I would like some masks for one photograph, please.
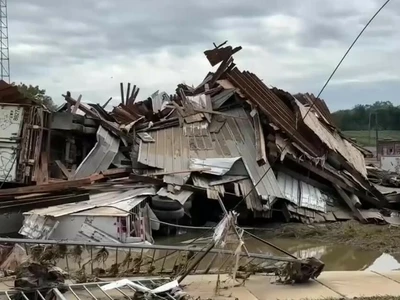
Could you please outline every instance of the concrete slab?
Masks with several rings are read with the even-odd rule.
[[[392,271],[390,272],[376,272],[374,273],[380,274],[380,275],[388,278],[398,283],[400,283],[400,271]]]
[[[324,272],[319,276],[318,281],[334,291],[346,297],[351,298],[365,296],[363,297],[382,296],[400,296],[400,284],[373,272],[363,271],[333,271],[331,272]]]
[[[217,275],[194,275],[192,276],[188,276],[184,281],[185,286],[184,291],[194,298],[208,299],[219,300],[229,299],[250,300],[259,300],[253,295],[252,295],[246,287],[234,287],[239,283],[235,282],[226,275],[220,275],[220,283],[218,291],[216,289]]]
[[[252,276],[246,281],[245,286],[257,299],[262,300],[289,299],[294,300],[307,299],[342,298],[339,294],[333,291],[319,283],[315,281],[311,281],[307,283],[299,285],[290,285],[274,284],[270,282],[271,277],[263,276]]]

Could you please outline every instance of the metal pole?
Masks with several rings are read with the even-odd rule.
[[[372,112],[370,112],[369,115],[368,129],[369,133],[369,140],[368,142],[370,146],[371,143],[371,118]]]

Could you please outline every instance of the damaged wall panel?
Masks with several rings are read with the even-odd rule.
[[[108,131],[101,126],[100,126],[97,132],[97,142],[93,148],[78,167],[72,179],[78,179],[87,177],[93,174],[102,172],[107,170],[110,166],[119,149],[120,140],[114,136]]]

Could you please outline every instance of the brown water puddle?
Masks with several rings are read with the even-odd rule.
[[[325,271],[347,271],[366,270],[382,272],[400,269],[400,254],[396,255],[382,253],[375,251],[364,251],[348,245],[336,244],[328,244],[311,242],[298,239],[278,239],[267,240],[300,258],[304,258],[313,256],[321,260],[326,264]],[[262,243],[251,238],[246,238],[245,243],[249,252],[270,254],[278,257],[281,253]],[[187,233],[177,236],[157,239],[155,243],[162,244],[178,244],[182,245],[184,242],[201,236],[201,234],[191,233]],[[203,245],[210,240],[206,239],[199,242],[198,244]],[[263,234],[258,234],[261,238]]]

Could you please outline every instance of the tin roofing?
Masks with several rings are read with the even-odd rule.
[[[268,162],[260,167],[254,158],[256,157],[255,138],[254,128],[246,113],[243,108],[235,108],[225,112],[233,117],[226,117],[226,121],[218,132],[210,132],[207,126],[207,122],[198,122],[191,124],[186,124],[183,128],[176,127],[149,132],[155,141],[154,143],[146,143],[140,140],[138,161],[143,164],[153,167],[162,169],[166,172],[172,172],[186,170],[190,169],[190,159],[206,160],[207,164],[217,158],[241,158],[253,184],[260,182],[256,187],[257,193],[265,199],[271,197],[281,197],[281,193],[275,175]],[[221,167],[217,163],[214,168]],[[245,174],[235,174],[238,175],[247,175]],[[266,176],[262,177],[267,172]]]
[[[326,212],[326,201],[329,199],[327,195],[323,193],[317,188],[306,183],[298,180],[287,174],[282,172],[278,172],[277,178],[281,189],[283,193],[283,197],[299,207],[306,208],[322,212]]]
[[[145,188],[139,188],[121,192],[122,191],[108,192],[96,194],[90,196],[90,200],[86,201],[47,207],[48,208],[35,209],[23,214],[31,215],[35,214],[36,215],[58,217],[85,211],[100,207],[106,208],[111,206],[110,214],[115,208],[123,211],[128,212],[144,200],[149,196],[155,195],[156,191],[154,187],[149,187]]]

